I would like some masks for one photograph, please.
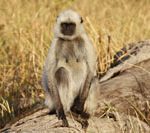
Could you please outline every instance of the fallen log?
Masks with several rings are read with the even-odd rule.
[[[92,133],[90,132],[97,133],[127,133],[131,132],[140,133],[149,133],[150,131],[150,129],[148,125],[138,119],[134,117],[129,116],[117,113],[115,114],[116,116],[116,120],[114,120],[111,118],[106,118],[108,117],[103,118],[95,117],[94,116],[89,119],[89,125],[86,130],[82,128],[80,123],[79,123],[72,118],[68,117],[67,118],[70,126],[68,127],[61,127],[62,121],[59,120],[55,117],[57,116],[51,115],[52,116],[47,115],[48,110],[46,109],[42,110],[41,110],[33,114],[23,118],[13,124],[9,127],[2,129],[1,132],[10,133],[16,132],[19,133],[25,132],[45,133],[69,133],[73,132],[74,133],[83,132]]]
[[[100,81],[96,80],[92,88],[89,96],[87,100],[86,107],[90,112],[96,110],[93,108],[98,108],[99,110],[103,110],[106,106],[111,106],[117,110],[117,111],[126,113],[132,115],[136,113],[132,110],[139,110],[135,112],[141,111],[146,114],[147,112],[147,117],[148,117],[150,112],[150,108],[148,107],[150,104],[150,59],[147,60],[135,65],[135,66],[126,70],[115,77],[103,82],[98,82]]]
[[[144,44],[145,46],[139,48],[145,48],[137,51],[142,51],[139,53],[141,54],[137,53],[129,58],[123,58],[126,60],[122,60],[127,64],[132,63],[132,66],[125,65],[120,62],[114,62],[118,64],[109,69],[107,73],[100,80],[96,78],[93,81],[91,87],[90,92],[85,104],[85,111],[89,112],[92,115],[88,121],[89,125],[86,129],[82,129],[81,124],[72,117],[66,117],[69,121],[70,127],[68,128],[61,127],[61,122],[55,117],[57,116],[51,115],[51,116],[47,114],[47,109],[41,110],[33,114],[23,118],[19,120],[13,124],[4,128],[1,132],[46,132],[50,133],[55,132],[85,132],[118,133],[122,133],[120,132],[126,133],[130,132],[143,133],[149,133],[150,131],[150,71],[150,59],[148,51],[150,51],[150,41],[142,42],[141,41],[140,45]],[[134,52],[131,49],[130,53]],[[144,49],[148,49],[145,51],[144,53]]]

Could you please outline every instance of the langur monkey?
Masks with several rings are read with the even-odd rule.
[[[96,53],[92,44],[84,29],[83,25],[83,21],[82,17],[72,10],[67,10],[60,13],[57,19],[54,29],[54,37],[51,44],[46,61],[44,66],[42,82],[43,86],[45,90],[45,104],[47,105],[51,112],[55,112],[58,118],[62,120],[63,126],[69,126],[66,117],[65,113],[69,111],[75,112],[80,115],[84,110],[84,104],[89,92],[91,82],[93,78],[96,74]]]

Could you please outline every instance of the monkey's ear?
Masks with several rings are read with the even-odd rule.
[[[80,20],[82,20],[79,22],[83,23],[83,18],[81,16]]]

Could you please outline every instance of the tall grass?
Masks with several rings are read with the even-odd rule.
[[[1,0],[0,3],[0,127],[9,120],[21,113],[25,108],[29,108],[33,105],[40,101],[44,97],[42,88],[41,87],[41,73],[44,61],[53,35],[52,31],[56,16],[61,11],[65,9],[72,8],[78,11],[83,17],[86,30],[91,38],[97,51],[99,57],[99,61],[98,65],[99,69],[99,73],[105,72],[110,63],[115,51],[122,47],[126,43],[140,40],[144,40],[150,38],[150,15],[149,10],[150,0],[112,0],[114,1],[106,0],[42,0]]]

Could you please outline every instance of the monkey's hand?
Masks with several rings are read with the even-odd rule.
[[[62,121],[62,126],[65,127],[69,127],[68,120],[67,122],[66,116],[63,109],[60,109],[56,111],[56,115],[60,121],[61,119]]]
[[[80,98],[81,97],[77,97],[74,102],[73,107],[72,105],[71,111],[77,114],[82,114],[82,113],[84,109],[84,104]]]
[[[83,103],[82,105],[79,101],[77,102],[75,102],[72,108],[72,110],[73,112],[78,114],[82,114],[82,113],[84,109]]]

